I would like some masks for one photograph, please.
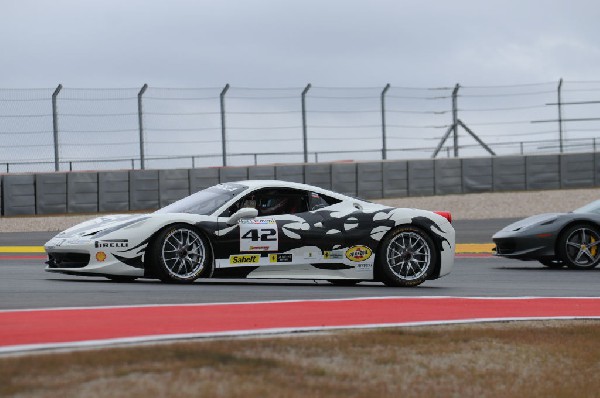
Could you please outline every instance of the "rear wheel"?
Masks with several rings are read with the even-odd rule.
[[[164,282],[179,283],[190,283],[208,272],[211,265],[211,256],[207,239],[197,230],[193,227],[185,224],[176,224],[162,230],[158,234],[153,241],[149,250],[149,265],[155,275]]]
[[[600,233],[597,227],[586,225],[574,225],[563,232],[559,238],[558,247],[558,252],[560,257],[569,268],[582,270],[596,267],[600,261]]]
[[[384,238],[380,247],[377,260],[377,265],[380,276],[385,285],[392,286],[407,287],[416,286],[424,282],[433,271],[436,263],[438,254],[432,239],[420,228],[413,226],[406,226],[397,229]]]

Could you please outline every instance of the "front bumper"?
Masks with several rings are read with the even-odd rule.
[[[131,276],[140,277],[144,276],[143,259],[142,255],[135,258],[130,258],[120,251],[96,247],[95,241],[90,239],[74,238],[54,238],[45,244],[45,248],[48,258],[46,271],[60,273],[75,275],[93,275],[104,276],[108,275],[121,276]]]
[[[496,244],[495,255],[503,257],[525,260],[538,260],[544,258],[553,258],[556,256],[555,249],[555,237],[551,236],[541,237],[537,235],[505,235],[495,234],[492,241]]]

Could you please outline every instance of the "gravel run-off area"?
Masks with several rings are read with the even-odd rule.
[[[429,210],[438,210],[451,211],[454,220],[502,218],[519,218],[541,213],[568,212],[600,198],[600,188],[593,189],[571,189],[517,192],[468,194],[421,197],[413,197],[373,200],[376,202],[395,207],[419,208]],[[24,217],[0,217],[0,232],[60,231],[78,223],[97,217],[98,214],[42,216]]]

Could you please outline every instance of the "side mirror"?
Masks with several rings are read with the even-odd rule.
[[[240,219],[245,219],[254,218],[258,216],[258,210],[254,208],[241,208],[228,219],[227,224],[229,225],[233,225],[237,223]]]

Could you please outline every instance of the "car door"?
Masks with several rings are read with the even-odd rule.
[[[301,247],[311,247],[317,239],[315,231],[311,226],[321,220],[320,216],[308,212],[308,192],[303,190],[287,188],[264,188],[248,194],[231,206],[219,219],[219,230],[215,239],[215,257],[217,268],[238,267],[255,267],[275,265],[304,263],[308,260],[319,258],[322,253],[314,248],[301,251],[295,250]],[[258,211],[258,216],[250,219],[241,219],[234,225],[226,225],[227,218],[243,207],[255,207]]]

